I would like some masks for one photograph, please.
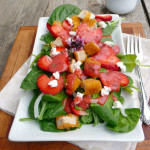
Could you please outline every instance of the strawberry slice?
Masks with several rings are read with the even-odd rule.
[[[129,80],[127,76],[120,72],[114,71],[110,71],[106,73],[100,73],[99,77],[103,85],[106,86],[110,87],[112,91],[116,91],[116,92],[120,90],[120,86],[127,86],[129,84]]]
[[[112,16],[110,15],[104,16],[96,15],[95,18],[97,21],[97,22],[104,21],[111,21],[112,20]]]
[[[120,60],[119,58],[115,56],[115,52],[114,51],[110,46],[104,45],[100,50],[94,57],[94,58],[100,62],[102,67],[106,68],[106,69],[118,71],[120,69],[117,65],[116,63],[121,61]]]
[[[72,30],[72,26],[69,24],[67,20],[64,20],[63,23],[63,27],[67,32],[68,30],[68,32]]]
[[[111,48],[114,50],[115,54],[116,54],[120,53],[120,49],[119,45],[115,45]]]
[[[85,74],[89,76],[95,78],[93,77],[98,77],[99,75],[99,71],[101,68],[101,63],[96,60],[95,58],[91,57],[89,57],[86,61],[84,65],[84,70]]]
[[[50,78],[44,74],[40,76],[39,76],[37,80],[37,85],[40,90],[45,94],[49,94],[54,95],[58,93],[63,89],[64,85],[64,79],[61,75],[60,77],[57,81],[58,84],[57,87],[52,87],[49,85],[48,84],[50,81],[55,80],[56,80],[54,76],[51,76]]]
[[[49,67],[50,63],[51,65],[52,60],[49,56],[45,55],[46,56],[43,56],[38,60],[37,65],[43,70],[48,71]]]
[[[101,28],[92,29],[85,23],[81,23],[77,28],[76,33],[77,31],[77,35],[84,41],[84,44],[86,44],[90,42],[92,42],[96,43],[100,42],[100,41],[102,37],[102,32]]]
[[[69,97],[65,99],[62,101],[62,104],[66,107],[64,109],[68,114],[71,113],[72,113],[71,110],[71,105],[70,107],[72,100],[73,102],[73,98],[71,97]]]
[[[68,43],[67,40],[68,40],[70,36],[69,37],[69,32],[66,30],[61,26],[57,24],[53,24],[50,29],[51,34],[56,38],[59,37],[62,39],[62,42],[65,47]]]
[[[76,68],[74,72],[75,76],[76,74],[77,76],[80,80],[84,80],[88,77],[84,74],[84,71],[82,69],[78,68]]]
[[[48,30],[50,31],[51,26],[47,21],[47,25],[46,25]]]

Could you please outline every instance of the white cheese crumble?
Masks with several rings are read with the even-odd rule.
[[[114,44],[114,43],[110,41],[106,41],[103,43],[112,47]]]
[[[122,103],[121,105],[120,101],[114,101],[113,104],[112,108],[114,109],[117,108],[122,109]]]
[[[60,77],[60,76],[59,72],[55,72],[54,74],[53,72],[53,77],[54,75],[55,79],[59,79]]]
[[[81,63],[81,61],[77,61],[76,63],[72,64],[73,69],[72,67],[73,71],[74,74],[75,69],[78,69],[76,68],[80,69]]]
[[[67,40],[70,44],[72,41],[72,39],[70,38]]]
[[[79,92],[77,92],[76,97],[80,97],[82,99],[83,98],[83,94]]]
[[[85,15],[87,10],[84,10],[80,12],[78,16],[79,18],[84,19]]]
[[[66,18],[66,19],[71,26],[73,26],[73,20],[69,17]]]
[[[53,57],[61,53],[58,51],[57,50],[55,47],[52,47],[50,55],[52,56],[50,57]]]
[[[126,72],[126,66],[122,63],[124,62],[117,62],[116,64],[118,68],[119,66],[122,72]]]
[[[102,28],[106,28],[107,26],[107,24],[103,21],[99,22],[98,21],[98,25]]]
[[[57,80],[53,80],[51,81],[47,84],[51,86],[49,87],[57,87],[58,85],[58,84]]]
[[[103,86],[105,87],[101,89],[101,94],[102,96],[107,95],[109,95],[109,93],[111,90],[111,88],[106,86]]]
[[[76,36],[76,32],[74,31],[70,31],[69,34],[71,36]]]
[[[95,15],[92,13],[91,12],[90,19],[95,19]]]

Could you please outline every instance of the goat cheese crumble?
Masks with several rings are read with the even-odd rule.
[[[73,26],[73,20],[69,17],[66,18],[66,19],[71,26]]]
[[[107,95],[109,95],[109,93],[111,90],[111,88],[106,86],[103,86],[105,87],[101,89],[101,94],[102,96]]]
[[[122,72],[126,72],[126,66],[122,63],[124,62],[117,62],[116,64],[118,68],[119,66]]]
[[[92,13],[91,12],[90,19],[95,19],[95,15]]]
[[[53,57],[61,53],[58,51],[57,50],[55,47],[52,47],[50,55],[52,56],[50,57]]]
[[[77,92],[76,97],[80,97],[82,99],[83,98],[83,94],[79,92]]]
[[[78,69],[76,68],[80,69],[81,63],[81,61],[77,61],[77,62],[73,64],[73,71],[74,73],[75,69]]]
[[[55,72],[54,74],[53,72],[53,77],[54,75],[55,79],[59,79],[60,77],[60,76],[59,72]]]
[[[57,87],[58,85],[58,84],[57,80],[53,80],[51,81],[47,84],[51,86],[49,87]]]
[[[114,101],[113,104],[112,108],[114,109],[117,108],[122,109],[122,103],[121,105],[120,101]]]
[[[99,22],[98,21],[98,25],[102,28],[106,28],[107,26],[107,24],[103,21]]]
[[[111,48],[114,44],[114,43],[110,41],[105,41],[104,44],[109,45]]]
[[[70,31],[69,34],[71,36],[76,36],[76,32],[74,31]]]

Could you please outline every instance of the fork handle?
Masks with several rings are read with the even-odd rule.
[[[145,91],[142,79],[140,68],[141,67],[137,66],[139,78],[140,80],[140,90],[143,92],[140,93],[141,103],[141,117],[140,117],[142,122],[143,122],[148,125],[150,125],[150,111],[148,103],[147,94],[146,96],[146,91]]]

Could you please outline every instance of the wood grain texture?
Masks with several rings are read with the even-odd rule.
[[[2,88],[20,67],[29,56],[31,54],[33,47],[33,45],[37,28],[36,26],[32,27],[28,27],[23,26],[25,27],[21,27],[18,34],[10,54],[7,64],[3,73],[2,78],[0,81],[0,89],[2,89]],[[13,117],[1,111],[0,112],[0,149],[10,150],[14,149],[17,150],[23,149],[24,150],[28,149],[29,150],[47,150],[51,149],[56,150],[62,149],[60,150],[81,150],[80,148],[67,142],[34,142],[28,143],[20,142],[22,143],[8,141],[7,137],[8,137],[9,130],[13,120]],[[140,33],[144,38],[145,35],[143,29],[142,24],[136,23],[123,23],[122,26],[122,31],[125,33],[133,34],[134,33],[136,34]],[[145,150],[150,149],[150,137],[149,133],[150,131],[150,127],[145,125],[143,127],[144,129],[146,140],[143,142],[138,143],[137,146],[136,150]],[[15,63],[13,59],[13,58],[16,58]],[[16,49],[18,53],[15,53]],[[11,68],[9,67],[11,64]]]
[[[81,8],[82,9],[87,9],[95,13],[111,13],[105,7],[105,0],[41,0],[43,1],[37,0],[0,0],[0,54],[1,52],[0,59],[0,78],[1,76],[5,65],[16,37],[20,26],[30,26],[37,25],[38,23],[39,18],[45,16],[49,16],[52,12],[57,6],[65,3],[69,3],[77,6]],[[122,22],[142,22],[144,29],[147,38],[150,38],[150,30],[140,1],[139,1],[135,10],[129,14],[120,16],[125,18],[127,19]]]

